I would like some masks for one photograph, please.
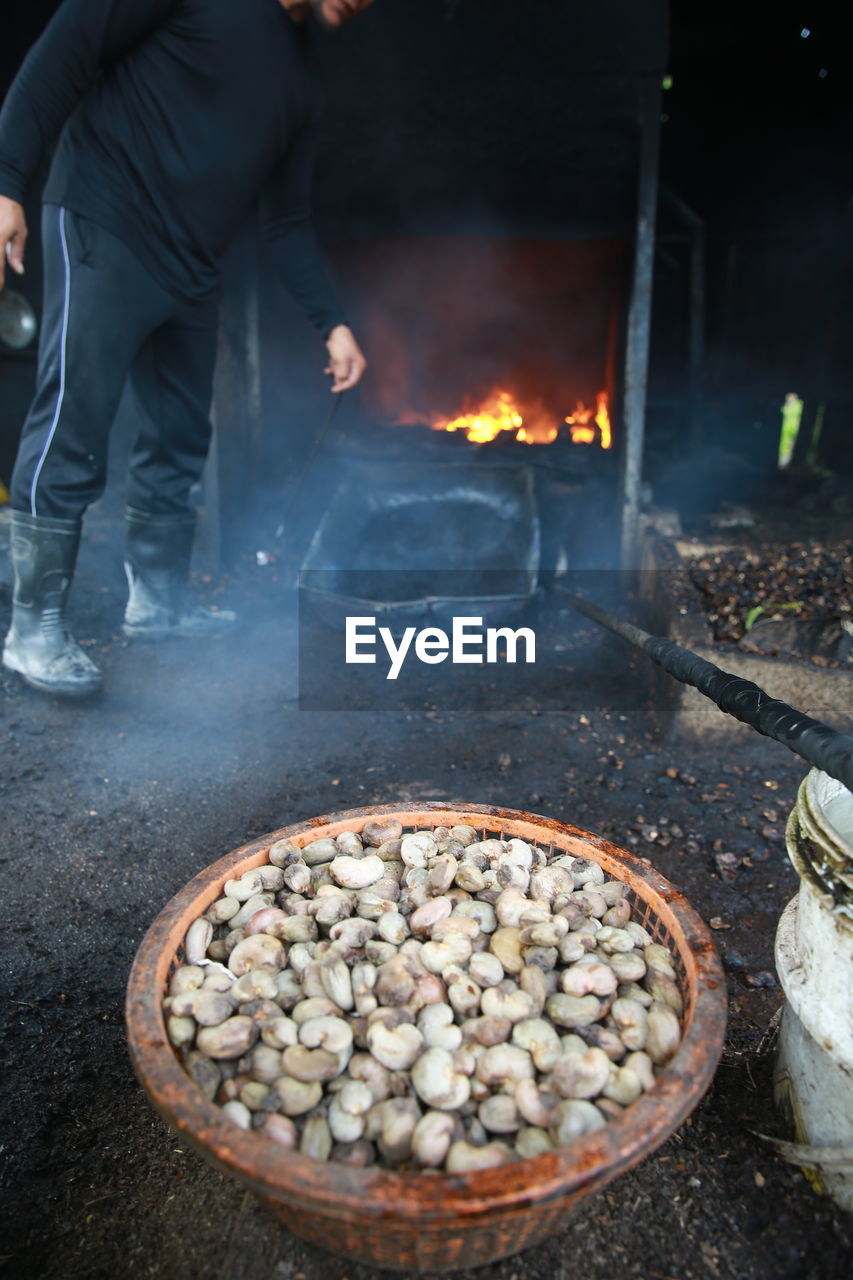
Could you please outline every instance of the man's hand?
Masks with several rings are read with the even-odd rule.
[[[329,363],[324,372],[333,376],[332,393],[340,393],[356,386],[360,380],[367,366],[366,360],[351,330],[345,325],[338,325],[330,333],[326,341],[329,357]]]
[[[23,207],[17,202],[0,194],[0,290],[5,286],[5,265],[7,260],[14,271],[19,275],[24,273],[24,252],[28,231]]]

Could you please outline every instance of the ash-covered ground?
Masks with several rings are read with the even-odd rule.
[[[240,1189],[181,1146],[149,1106],[129,1067],[122,1018],[124,988],[134,953],[153,916],[199,869],[244,841],[302,818],[367,804],[429,800],[493,803],[553,816],[600,833],[653,861],[712,925],[729,976],[730,1020],[726,1047],[714,1086],[691,1120],[656,1153],[584,1206],[552,1242],[491,1268],[495,1280],[705,1279],[830,1280],[848,1273],[852,1222],[767,1149],[755,1133],[784,1133],[771,1098],[772,1059],[760,1047],[782,997],[772,965],[775,922],[798,885],[784,851],[784,822],[807,766],[780,747],[734,725],[729,738],[675,745],[655,726],[655,686],[642,663],[580,621],[550,620],[565,629],[567,649],[537,698],[508,699],[497,676],[489,698],[476,712],[445,706],[439,696],[419,711],[300,711],[296,702],[296,636],[290,599],[275,565],[245,561],[242,574],[200,584],[209,599],[241,609],[246,625],[231,640],[132,645],[120,637],[122,582],[117,524],[93,518],[88,527],[74,599],[75,628],[105,670],[106,692],[92,704],[76,705],[39,697],[6,673],[0,680],[3,828],[2,1012],[5,1020],[2,1107],[3,1267],[10,1277],[194,1280],[372,1280],[380,1273],[330,1256],[291,1237]],[[608,668],[612,684],[592,694],[577,675],[581,651]],[[0,601],[3,629],[10,609]]]

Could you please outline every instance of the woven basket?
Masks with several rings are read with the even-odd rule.
[[[416,809],[387,806],[359,809],[294,824],[236,850],[201,872],[169,902],[142,941],[130,975],[126,1006],[130,1053],[136,1072],[152,1102],[177,1132],[207,1159],[251,1189],[297,1235],[341,1255],[381,1268],[437,1272],[481,1265],[515,1253],[565,1229],[574,1205],[653,1152],[693,1111],[710,1084],[722,1050],[726,1015],[725,979],[709,932],[685,899],[646,862],[585,831],[547,818],[488,806],[426,805]],[[407,829],[467,824],[488,836],[521,838],[556,856],[567,853],[596,860],[607,874],[628,884],[633,918],[673,952],[684,1005],[682,1045],[653,1088],[600,1129],[552,1153],[494,1169],[462,1175],[362,1170],[335,1163],[324,1164],[288,1151],[256,1132],[244,1132],[203,1096],[184,1072],[168,1042],[161,1007],[171,972],[182,962],[183,939],[189,926],[221,894],[225,881],[267,861],[269,845],[284,837],[299,845],[349,829],[359,831],[368,820],[394,817]]]

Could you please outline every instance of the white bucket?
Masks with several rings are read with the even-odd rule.
[[[817,1188],[830,1194],[842,1208],[853,1211],[853,794],[839,782],[813,769],[802,783],[787,829],[787,852],[801,880],[799,892],[782,914],[776,938],[776,966],[785,997],[774,1082],[777,1105],[787,1112],[795,1128],[797,1141],[817,1150],[809,1153],[808,1175]]]

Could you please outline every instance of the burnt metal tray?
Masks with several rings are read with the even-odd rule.
[[[350,615],[371,613],[390,625],[429,617],[452,617],[464,602],[490,621],[527,604],[537,587],[540,558],[540,531],[531,469],[462,465],[415,467],[405,464],[384,464],[378,472],[376,467],[354,469],[337,490],[308,548],[300,575],[300,588],[336,626],[342,618],[341,604]]]

